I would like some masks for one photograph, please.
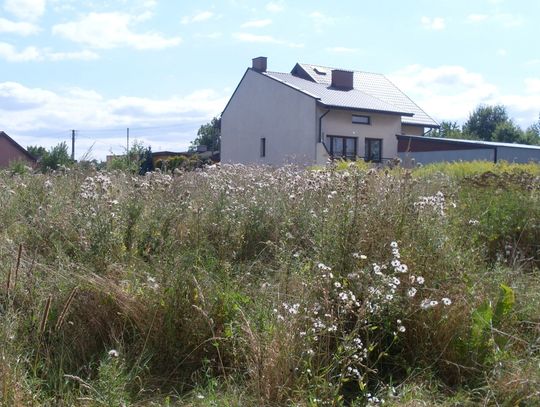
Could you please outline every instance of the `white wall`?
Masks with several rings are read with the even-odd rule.
[[[358,137],[357,147],[358,149],[357,153],[360,157],[364,157],[365,153],[365,138],[374,138],[383,139],[382,145],[383,149],[382,154],[382,158],[392,158],[397,157],[397,140],[396,135],[401,133],[401,117],[397,115],[389,115],[366,112],[362,112],[341,110],[331,110],[322,120],[322,126],[323,138],[326,142],[326,144],[329,148],[329,142],[326,136],[339,136]],[[352,115],[361,115],[370,116],[371,121],[370,125],[352,123]],[[326,110],[319,108],[319,116],[323,114]]]
[[[249,69],[222,115],[221,128],[221,161],[225,163],[263,164],[278,166],[289,163],[304,165],[314,164],[316,159],[316,144],[318,136],[316,130],[317,120],[315,99],[308,96],[273,79]],[[260,157],[260,138],[266,138],[266,157]]]

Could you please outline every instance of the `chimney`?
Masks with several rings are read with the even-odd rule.
[[[267,68],[267,57],[266,57],[261,56],[256,58],[252,59],[252,69],[258,72],[266,72]]]
[[[350,71],[342,70],[334,69],[336,70],[332,70],[332,75],[331,86],[343,90],[350,90],[354,88],[353,83],[354,72]]]

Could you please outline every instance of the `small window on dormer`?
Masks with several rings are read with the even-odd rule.
[[[327,71],[319,67],[314,67],[314,70],[317,74],[322,75],[326,75],[327,73]]]
[[[371,116],[359,115],[353,115],[352,118],[352,123],[355,124],[362,124],[369,125],[371,124],[370,117]]]

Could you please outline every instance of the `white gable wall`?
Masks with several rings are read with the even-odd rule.
[[[265,164],[278,166],[289,163],[294,163],[300,165],[310,165],[315,163],[317,135],[316,131],[317,121],[315,99],[253,70],[248,70],[222,115],[221,126],[221,162],[226,163]],[[266,138],[266,157],[260,157],[261,138]]]

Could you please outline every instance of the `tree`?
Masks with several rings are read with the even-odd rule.
[[[48,170],[57,170],[61,166],[67,166],[73,163],[68,152],[68,147],[66,142],[61,142],[44,153],[41,157],[40,163],[39,164],[42,171],[44,172]],[[38,147],[36,151],[41,152],[42,147]]]
[[[197,133],[197,137],[191,142],[190,151],[196,150],[197,146],[205,145],[210,151],[216,151],[220,149],[221,133],[221,118],[214,117],[210,123],[205,124],[200,127]]]
[[[461,138],[462,134],[461,130],[457,122],[453,121],[442,121],[439,129],[434,131],[433,134],[434,137],[449,138]]]
[[[46,148],[45,148],[41,146],[28,146],[27,149],[28,152],[38,160],[42,158],[47,152]]]
[[[530,125],[527,129],[524,134],[524,142],[527,144],[540,145],[540,113],[539,116],[538,121]]]
[[[492,106],[486,105],[479,105],[470,115],[463,127],[463,133],[473,139],[477,139],[486,141],[490,141],[494,140],[494,132],[498,125],[506,123],[510,121],[505,106],[501,105]]]
[[[140,162],[139,175],[144,175],[148,172],[152,172],[155,168],[154,169],[153,157],[151,147],[147,147],[141,155]]]
[[[509,143],[519,143],[524,141],[524,135],[522,131],[513,121],[509,120],[498,124],[495,129],[492,136],[493,137],[493,141]]]

